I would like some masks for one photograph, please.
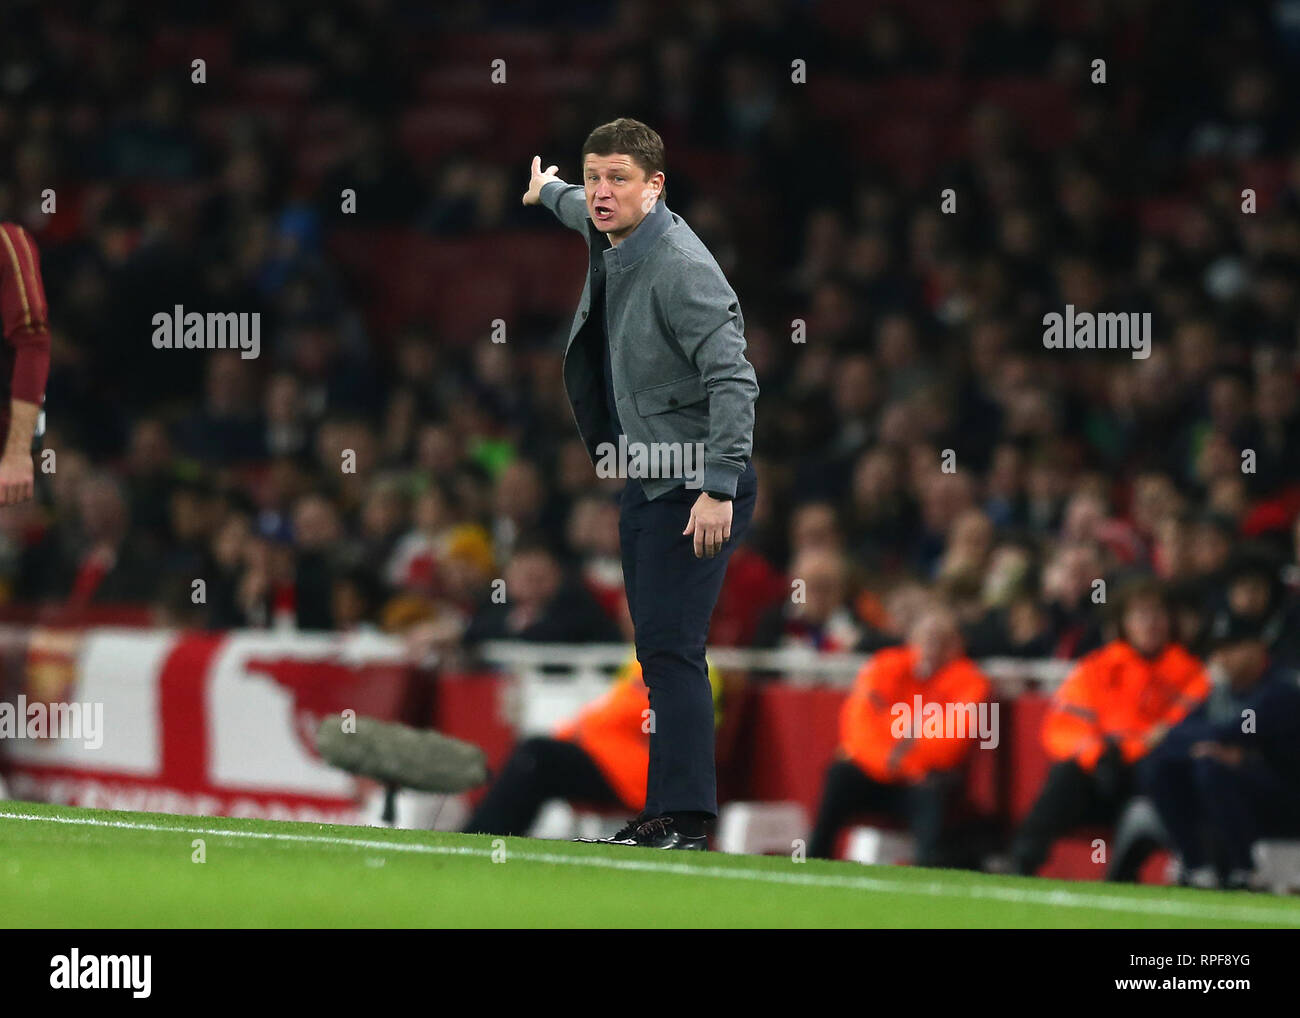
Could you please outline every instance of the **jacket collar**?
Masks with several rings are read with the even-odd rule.
[[[632,233],[617,246],[612,246],[604,252],[604,257],[610,263],[610,271],[618,271],[630,267],[642,258],[668,229],[672,225],[673,215],[662,200],[658,200]]]

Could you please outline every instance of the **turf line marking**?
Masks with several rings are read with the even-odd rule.
[[[1155,915],[1300,926],[1300,912],[1284,908],[1273,909],[1124,897],[1112,894],[1093,895],[1063,889],[1043,890],[994,886],[965,886],[934,881],[922,883],[864,876],[828,876],[666,862],[512,850],[507,851],[507,858],[528,862],[696,877],[746,880],[767,883],[881,892],[920,896],[992,900],[1010,903]],[[0,811],[0,819],[141,831],[313,844],[432,855],[492,858],[492,849],[318,835],[165,825],[85,817],[59,817]]]

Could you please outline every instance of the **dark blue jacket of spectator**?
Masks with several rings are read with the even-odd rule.
[[[1187,753],[1195,743],[1206,741],[1240,747],[1251,757],[1267,766],[1293,787],[1300,791],[1300,673],[1274,664],[1254,686],[1243,694],[1235,694],[1225,685],[1216,685],[1207,700],[1170,731],[1158,750],[1162,753]]]

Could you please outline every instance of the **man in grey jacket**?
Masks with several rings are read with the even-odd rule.
[[[590,256],[585,286],[566,343],[562,374],[578,430],[600,475],[627,478],[620,507],[621,556],[637,651],[650,697],[650,756],[645,809],[611,842],[669,849],[704,849],[717,808],[714,757],[714,707],[704,655],[709,625],[732,549],[750,526],[758,487],[751,459],[757,380],[745,354],[744,323],[738,300],[714,258],[684,220],[664,204],[664,148],[659,134],[638,121],[622,118],[594,129],[582,148],[583,186],[564,183],[535,156],[524,205],[542,204],[587,240]]]

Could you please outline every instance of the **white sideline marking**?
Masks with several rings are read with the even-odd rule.
[[[663,861],[583,856],[513,850],[508,853],[509,858],[530,862],[699,877],[750,880],[766,883],[838,888],[937,897],[980,899],[1054,907],[1097,909],[1118,912],[1300,926],[1300,912],[1229,905],[1221,906],[1188,902],[1084,894],[1062,889],[1043,891],[1028,888],[952,885],[936,881],[921,883],[863,876],[833,876],[693,865]],[[493,850],[459,846],[444,846],[322,835],[173,826],[86,817],[56,817],[33,814],[0,812],[0,820],[15,820],[155,832],[319,844],[375,850],[491,858]]]

